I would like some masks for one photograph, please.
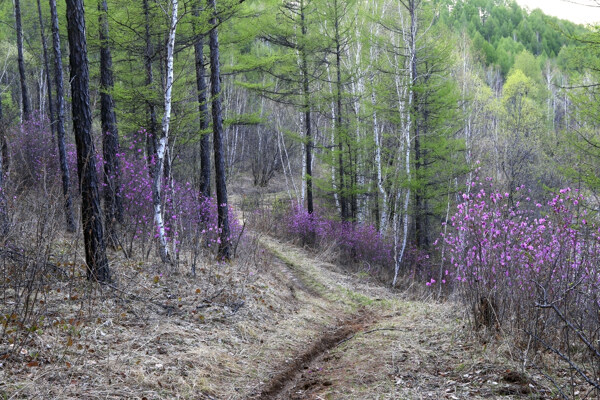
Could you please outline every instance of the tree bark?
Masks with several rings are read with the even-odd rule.
[[[23,34],[21,16],[20,0],[14,0],[14,8],[17,38],[18,66],[20,80],[22,103],[22,120],[24,121],[29,120],[31,113],[31,105],[26,82],[26,73],[24,60],[23,41]]]
[[[411,184],[412,178],[411,161],[412,138],[411,134],[413,122],[413,102],[417,100],[414,94],[414,85],[416,77],[416,39],[417,27],[413,12],[411,15],[411,23],[408,34],[402,20],[402,33],[407,54],[405,55],[408,72],[408,84],[404,90],[401,90],[400,71],[396,70],[396,77],[395,81],[399,107],[399,113],[401,116],[405,115],[404,140],[405,157],[404,162],[406,177],[408,184],[404,199],[402,211],[402,221],[403,231],[402,244],[400,249],[398,249],[399,235],[399,212],[394,213],[394,258],[395,262],[394,275],[392,286],[396,285],[399,274],[400,267],[403,261],[407,246],[409,219],[408,213],[411,195]],[[406,90],[408,92],[406,96],[408,105],[405,108],[403,104]],[[398,204],[398,195],[394,202],[395,207]],[[396,59],[396,69],[400,64]],[[415,5],[411,0],[409,7]]]
[[[174,77],[173,68],[173,61],[178,9],[178,0],[172,0],[171,18],[167,43],[166,83],[164,97],[164,113],[162,123],[161,137],[158,143],[156,161],[152,187],[153,195],[154,219],[156,224],[159,241],[159,251],[162,262],[170,262],[163,217],[162,202],[162,182],[164,170],[170,124],[172,100],[172,89]]]
[[[73,124],[77,150],[77,162],[82,201],[81,211],[86,259],[88,270],[88,279],[93,279],[101,283],[109,283],[111,280],[108,261],[106,257],[98,183],[95,151],[91,133],[92,117],[89,99],[89,76],[83,0],[66,0],[68,33],[70,56],[70,69]]]
[[[300,49],[301,55],[303,83],[304,109],[305,116],[304,120],[305,124],[305,133],[306,177],[306,189],[307,213],[312,214],[314,210],[313,197],[312,168],[312,154],[313,142],[311,116],[310,89],[308,71],[308,67],[306,43],[307,30],[304,0],[300,0],[301,31],[303,38],[303,42]]]
[[[37,0],[38,15],[39,19],[40,27],[40,31],[42,44],[43,56],[44,72],[46,76],[47,88],[48,94],[48,102],[49,120],[51,123],[51,131],[53,138],[56,130],[54,104],[52,96],[52,80],[50,74],[48,56],[47,43],[46,39],[43,19],[40,0]]]
[[[101,120],[104,166],[104,214],[107,238],[112,247],[116,248],[118,241],[116,229],[116,222],[123,223],[123,205],[121,196],[120,177],[120,167],[117,155],[119,148],[119,139],[117,122],[114,107],[114,100],[111,93],[114,87],[112,65],[112,58],[109,43],[108,13],[106,0],[98,0],[99,17],[100,63]]]
[[[219,47],[216,12],[216,0],[208,0],[208,6],[215,11],[210,21],[211,29],[209,35],[210,62],[211,68],[211,94],[213,129],[213,139],[215,170],[216,190],[218,213],[218,227],[220,232],[219,257],[226,260],[230,258],[230,230],[228,214],[228,204],[226,182],[226,175],[223,151],[223,134],[221,100]]]
[[[62,54],[60,40],[59,23],[56,6],[56,0],[49,0],[51,15],[51,23],[53,42],[55,70],[56,99],[57,113],[56,126],[57,142],[62,179],[64,208],[67,227],[67,231],[72,232],[76,231],[72,202],[70,184],[70,173],[67,161],[67,157],[65,143],[65,108],[63,82],[63,73]]]
[[[338,9],[338,4],[337,0],[334,3],[334,38],[335,46],[336,68],[336,106],[335,131],[338,137],[337,142],[338,150],[339,186],[341,213],[342,222],[348,220],[348,192],[346,186],[346,177],[344,161],[344,144],[342,126],[342,92],[341,69],[341,44]]]
[[[4,237],[8,234],[9,230],[8,211],[6,201],[4,179],[4,172],[3,155],[1,150],[0,153],[0,237]],[[0,144],[2,143],[4,135],[4,125],[2,107],[2,99],[0,93]]]
[[[154,164],[156,158],[158,145],[158,133],[156,112],[156,108],[153,101],[149,100],[147,103],[150,122],[149,132],[146,132],[146,147],[148,168],[152,177],[154,172],[155,167]],[[143,0],[143,4],[145,19],[145,36],[146,46],[145,55],[146,85],[150,88],[153,84],[153,68],[152,64],[153,54],[153,48],[150,30],[150,12],[148,0]]]
[[[201,166],[200,177],[200,192],[204,198],[210,197],[211,188],[210,187],[211,172],[210,159],[210,146],[208,130],[209,126],[209,115],[207,99],[207,85],[205,77],[204,54],[204,36],[197,33],[198,37],[194,44],[195,56],[196,77],[197,91],[199,106],[200,134],[201,134],[200,147],[200,162]],[[198,18],[200,3],[194,9],[194,16]]]

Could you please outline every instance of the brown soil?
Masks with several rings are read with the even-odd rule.
[[[356,313],[339,322],[337,326],[322,333],[319,339],[311,345],[307,351],[301,354],[290,362],[282,372],[273,377],[269,383],[268,382],[259,395],[250,396],[249,399],[303,399],[304,394],[310,389],[320,386],[331,386],[331,381],[321,381],[311,376],[310,365],[316,360],[324,357],[327,352],[357,332],[364,330],[373,319],[373,315],[367,310],[363,308]]]

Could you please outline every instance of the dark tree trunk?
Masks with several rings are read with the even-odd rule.
[[[209,135],[207,131],[209,127],[209,115],[207,99],[207,85],[205,77],[204,54],[204,36],[197,33],[198,37],[194,44],[195,56],[196,78],[199,107],[200,132],[201,136],[200,145],[200,192],[203,197],[209,197],[211,192],[210,183],[211,176]],[[194,8],[194,16],[198,18],[200,3],[198,7]]]
[[[156,158],[158,145],[157,126],[156,108],[153,101],[149,100],[147,103],[150,122],[149,131],[146,132],[146,147],[148,168],[152,177],[154,168],[153,162]],[[148,0],[143,0],[143,4],[145,19],[145,39],[146,43],[145,58],[146,80],[146,85],[149,86],[153,85],[153,68],[152,64],[153,54],[153,48],[150,30],[150,12]]]
[[[89,101],[89,77],[83,0],[66,0],[68,33],[70,56],[70,73],[71,83],[73,124],[77,150],[77,163],[82,202],[81,211],[86,259],[88,270],[88,279],[93,279],[102,283],[109,283],[111,279],[105,248],[103,233],[102,216],[98,186],[95,151],[91,133],[92,117]]]
[[[341,69],[341,40],[339,30],[339,19],[337,13],[337,2],[335,2],[335,17],[334,28],[336,51],[335,50],[336,62],[336,114],[335,129],[338,136],[339,189],[340,195],[341,217],[342,221],[346,221],[348,218],[348,202],[347,197],[348,195],[345,183],[345,176],[343,138],[344,136],[342,126],[342,92]]]
[[[304,0],[301,0],[300,5],[301,31],[304,41],[301,49],[303,84],[305,124],[306,139],[305,137],[306,168],[307,207],[308,214],[312,214],[314,210],[313,199],[312,168],[312,149],[313,145],[311,115],[310,92],[308,70],[307,53],[305,40],[307,33],[307,29],[305,15]]]
[[[0,150],[0,237],[6,236],[9,232],[8,213],[6,201],[6,197],[4,192],[5,188],[4,181],[4,170],[3,155]],[[0,144],[3,142],[4,132],[3,133],[4,125],[2,107],[2,100],[0,94]]]
[[[9,231],[8,214],[7,206],[6,201],[6,197],[4,191],[4,183],[3,174],[4,176],[3,167],[3,159],[1,151],[0,153],[0,237],[3,237],[7,235]]]
[[[26,82],[26,74],[24,61],[23,44],[23,35],[21,17],[20,0],[14,0],[14,7],[16,26],[18,59],[18,65],[20,80],[22,103],[22,117],[24,121],[29,120],[31,113],[31,105]]]
[[[210,21],[212,28],[209,34],[210,64],[211,66],[211,101],[212,105],[213,139],[215,169],[216,191],[218,214],[218,227],[220,231],[219,257],[225,259],[230,259],[230,230],[228,214],[228,205],[226,183],[226,175],[223,148],[223,134],[221,100],[220,73],[219,48],[217,25],[217,20],[214,14]],[[208,6],[216,12],[216,0],[208,0]]]
[[[412,100],[412,108],[411,112],[415,119],[413,123],[414,128],[413,139],[414,145],[415,167],[414,176],[419,181],[422,171],[421,136],[421,122],[419,116],[421,112],[419,102],[418,94],[414,87],[418,82],[418,61],[416,51],[416,9],[417,5],[413,0],[409,4],[409,12],[411,20],[411,45],[414,50],[411,59],[411,84],[414,88],[411,90]],[[423,201],[422,191],[419,187],[414,190],[415,196],[414,204],[415,208],[414,214],[415,224],[415,243],[418,248],[422,248],[425,244],[424,236],[425,232]]]
[[[42,13],[40,0],[37,0],[37,4],[40,27],[40,31],[42,44],[43,54],[44,72],[46,76],[48,96],[49,119],[51,123],[51,131],[53,139],[56,130],[55,121],[55,117],[54,104],[52,96],[52,83],[49,66],[47,44],[45,33]]]
[[[118,241],[116,229],[116,221],[123,223],[123,206],[121,197],[120,178],[120,167],[117,155],[119,148],[119,138],[113,98],[111,93],[114,85],[113,81],[112,60],[109,44],[109,32],[107,16],[107,0],[98,0],[99,21],[100,63],[101,119],[104,165],[104,214],[107,239],[112,246],[116,248]]]
[[[56,97],[57,114],[56,125],[57,142],[59,155],[59,159],[61,170],[64,201],[64,207],[67,226],[67,231],[71,232],[75,232],[75,225],[72,202],[70,184],[70,173],[67,161],[67,156],[65,144],[65,108],[63,82],[63,73],[62,54],[60,40],[59,23],[56,6],[56,0],[49,0],[51,15],[51,23],[54,53],[55,73]]]

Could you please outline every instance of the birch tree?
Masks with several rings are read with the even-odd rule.
[[[152,183],[152,187],[154,218],[158,236],[160,257],[163,262],[169,262],[170,258],[167,243],[162,205],[162,178],[164,173],[165,157],[168,143],[172,103],[172,91],[174,76],[173,65],[175,37],[178,19],[178,0],[171,0],[170,22],[166,47],[166,75],[164,97],[164,112],[162,120],[162,125],[161,134],[156,151],[156,157]]]

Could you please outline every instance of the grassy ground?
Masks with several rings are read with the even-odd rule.
[[[7,398],[115,399],[119,398],[174,399],[396,399],[447,398],[452,399],[550,397],[535,374],[520,375],[500,348],[486,349],[469,335],[462,317],[453,304],[428,301],[411,301],[362,275],[349,274],[300,248],[267,236],[257,236],[249,240],[235,263],[200,266],[196,277],[192,277],[184,264],[170,271],[161,270],[156,265],[122,259],[112,267],[119,280],[118,288],[99,291],[88,286],[83,275],[71,280],[50,279],[36,302],[42,316],[25,341],[12,322],[0,345],[0,396]]]

